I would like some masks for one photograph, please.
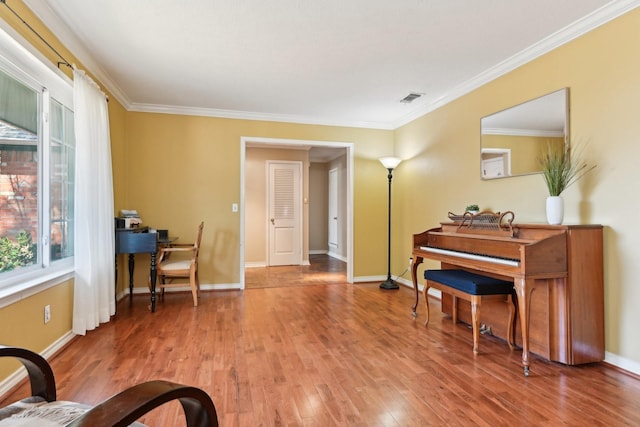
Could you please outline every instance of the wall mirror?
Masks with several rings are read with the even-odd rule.
[[[547,149],[549,144],[561,146],[568,143],[569,115],[569,91],[567,87],[498,112],[481,119],[481,149],[480,155],[482,179],[493,179],[537,173],[541,172],[539,160]]]

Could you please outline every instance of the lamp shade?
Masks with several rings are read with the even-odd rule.
[[[383,166],[387,169],[395,169],[401,161],[401,159],[396,157],[390,156],[386,157],[383,157],[379,159]]]

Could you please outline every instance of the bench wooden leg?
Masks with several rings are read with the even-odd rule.
[[[428,295],[428,291],[429,287],[428,282],[424,284],[423,292],[424,300],[426,311],[426,319],[424,325],[427,326],[429,322],[429,312]]]
[[[456,323],[457,325],[458,317],[458,298],[454,295],[452,295],[452,320],[455,326]]]
[[[498,297],[502,302],[505,295],[508,306],[509,314],[507,329],[507,340],[510,350],[514,350],[515,340],[515,305],[512,293],[513,292],[511,283],[502,281],[497,281],[487,278],[457,270],[450,271],[448,277],[445,270],[430,270],[425,273],[425,285],[423,290],[427,315],[425,326],[429,323],[428,289],[432,287],[450,295],[452,299],[452,319],[455,326],[458,320],[458,305],[460,299],[470,302],[471,308],[471,322],[473,337],[473,350],[474,354],[479,353],[480,327],[480,308],[483,297],[492,297],[496,301]],[[488,282],[484,291],[487,292],[492,290],[496,293],[474,294],[467,292],[464,286],[454,280],[452,280],[450,285],[434,280],[434,277],[440,276],[445,279],[460,278],[461,275],[466,276],[480,277],[479,280],[483,283]],[[427,273],[434,273],[430,275]]]
[[[473,350],[474,354],[477,354],[479,350],[480,326],[480,313],[481,297],[475,295],[471,297],[471,312],[472,320],[473,342]]]

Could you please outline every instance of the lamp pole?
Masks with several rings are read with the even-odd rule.
[[[391,187],[394,168],[400,163],[401,159],[394,157],[384,157],[379,160],[388,171],[388,236],[387,259],[387,264],[388,268],[387,275],[387,279],[379,285],[381,289],[391,289],[389,290],[399,289],[399,285],[391,278],[391,265],[390,267],[391,259]]]

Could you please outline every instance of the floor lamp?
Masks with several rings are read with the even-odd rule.
[[[379,159],[382,164],[388,171],[388,245],[387,258],[388,269],[386,281],[380,284],[380,289],[399,289],[398,285],[391,277],[391,268],[390,264],[391,256],[391,191],[392,175],[393,169],[395,169],[401,161],[401,159],[394,157],[384,157]]]

